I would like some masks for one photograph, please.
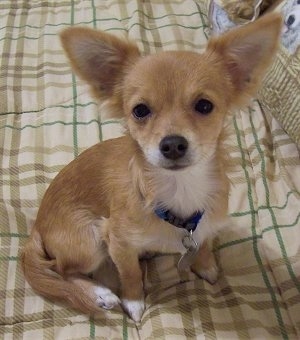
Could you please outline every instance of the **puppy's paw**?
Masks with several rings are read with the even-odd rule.
[[[199,249],[196,257],[194,262],[191,267],[191,269],[194,273],[207,281],[211,284],[213,284],[217,282],[218,276],[219,271],[214,254],[212,252],[208,241],[205,241]]]
[[[122,303],[124,309],[128,314],[132,320],[136,322],[140,322],[144,311],[145,309],[145,305],[144,300],[130,300],[124,299],[123,298]]]
[[[191,266],[191,270],[197,275],[212,284],[216,283],[218,276],[219,270],[214,256],[212,252],[210,251],[204,250],[196,260],[194,264]]]
[[[195,268],[193,265],[192,268],[191,268],[194,273],[202,278],[211,284],[215,284],[218,278],[219,269],[216,263],[214,263],[214,264],[207,268]]]
[[[96,301],[97,305],[105,309],[111,309],[115,307],[116,305],[120,304],[120,299],[109,289],[105,287],[97,286],[95,289],[95,293],[97,297],[96,296]]]

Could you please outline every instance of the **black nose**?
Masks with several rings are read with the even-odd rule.
[[[188,148],[188,142],[184,137],[176,135],[169,135],[171,136],[167,136],[162,139],[159,145],[159,148],[164,157],[168,159],[175,160],[180,158],[184,156],[185,155]]]

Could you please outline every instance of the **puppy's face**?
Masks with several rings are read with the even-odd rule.
[[[276,50],[281,28],[281,17],[277,14],[271,14],[245,26],[231,30],[220,37],[211,39],[205,52],[201,54],[190,52],[164,52],[142,58],[136,45],[104,32],[78,27],[70,28],[61,33],[62,43],[75,71],[90,84],[96,97],[107,100],[113,112],[125,117],[130,134],[140,146],[148,162],[157,167],[173,170],[181,169],[206,160],[214,153],[226,113],[232,108],[244,105],[249,97],[254,94]]]
[[[226,77],[219,76],[225,73],[223,65],[207,55],[189,52],[165,52],[158,54],[141,58],[130,70],[124,79],[123,104],[129,130],[131,135],[138,143],[142,149],[148,162],[155,166],[173,170],[184,168],[206,160],[214,153],[223,122],[224,115],[228,110],[228,98],[224,89],[230,89],[230,83]]]

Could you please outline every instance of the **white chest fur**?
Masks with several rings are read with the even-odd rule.
[[[197,211],[204,210],[207,205],[218,189],[218,178],[214,162],[213,160],[207,163],[195,165],[183,170],[174,171],[168,170],[161,170],[156,173],[154,177],[155,179],[155,203],[161,205],[163,208],[171,210],[176,216],[183,218],[188,218]]]

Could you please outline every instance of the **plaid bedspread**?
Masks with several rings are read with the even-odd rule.
[[[59,42],[57,32],[71,25],[83,25],[101,29],[134,39],[144,53],[175,49],[200,51],[204,48],[209,31],[207,24],[207,5],[205,0],[144,0],[75,0],[71,1],[1,0],[0,8],[0,183],[0,339],[8,339],[237,339],[300,339],[300,168],[299,151],[275,120],[266,112],[262,112],[257,100],[247,109],[236,114],[230,121],[232,131],[226,142],[233,166],[228,173],[231,181],[230,204],[232,226],[220,233],[215,243],[215,252],[222,271],[219,280],[213,287],[190,272],[179,274],[176,268],[177,256],[159,256],[143,263],[146,298],[146,310],[141,323],[136,325],[120,309],[105,311],[94,319],[45,300],[36,295],[24,280],[19,260],[20,252],[34,222],[41,199],[48,185],[60,169],[85,149],[99,141],[121,135],[122,131],[117,120],[104,120],[97,104],[89,94],[88,86],[72,74]]]

